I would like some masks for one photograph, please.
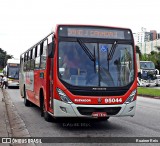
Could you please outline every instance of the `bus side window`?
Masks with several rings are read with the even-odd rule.
[[[40,45],[38,45],[37,48],[37,57],[40,56]]]
[[[27,66],[27,70],[30,70],[30,61],[31,55],[31,51],[28,52],[28,53]]]
[[[46,52],[48,44],[47,46],[48,42],[48,40],[45,40],[41,45],[41,49],[40,53],[41,55],[41,60],[40,67],[41,69],[45,69],[46,67]]]
[[[53,58],[54,56],[54,49],[55,51],[54,46],[55,48],[54,44],[54,40],[53,36],[49,36],[48,39],[48,44],[47,55],[49,58]]]
[[[40,45],[38,45],[37,50],[37,57],[35,59],[35,69],[39,69],[40,65]]]
[[[22,66],[24,62],[24,55],[23,53],[20,57],[20,65],[22,68]]]
[[[27,69],[27,53],[25,53],[24,56],[24,69],[22,70],[26,71]]]
[[[29,69],[34,70],[35,62],[34,57],[35,59],[35,48],[32,49],[31,60],[31,68]]]
[[[35,54],[34,58],[38,57],[37,56],[37,45],[35,48]]]
[[[24,67],[24,55],[23,53],[20,57],[20,70],[22,71]]]

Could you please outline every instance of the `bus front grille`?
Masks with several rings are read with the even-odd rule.
[[[106,112],[108,116],[109,115],[116,115],[121,109],[121,107],[107,107],[103,108],[97,107],[77,107],[78,110],[80,114],[90,116],[88,115],[92,115],[93,112]]]

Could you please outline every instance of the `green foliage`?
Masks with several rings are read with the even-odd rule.
[[[140,58],[142,57],[142,54],[140,50],[139,46],[136,46],[136,53],[138,53]]]
[[[160,91],[159,93],[160,90],[159,89],[155,89],[144,87],[138,87],[138,95],[145,95],[143,96],[147,95],[152,96],[157,96],[158,97],[159,96],[160,98]]]
[[[13,56],[12,55],[8,55],[6,51],[5,51],[0,48],[0,69],[3,69],[5,66],[8,59],[13,58]]]
[[[141,58],[139,59],[142,61],[147,61],[148,59],[148,55],[146,54],[142,54]]]

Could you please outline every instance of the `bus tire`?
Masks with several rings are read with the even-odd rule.
[[[52,118],[53,119],[51,115],[46,111],[46,108],[44,102],[43,103],[43,114],[45,121],[50,122],[52,122]]]
[[[50,122],[52,121],[52,117],[46,110],[44,99],[43,95],[41,92],[40,105],[41,113],[41,117],[44,117],[45,121]]]
[[[28,100],[26,96],[26,91],[24,86],[24,105],[28,107],[31,105],[30,101]]]

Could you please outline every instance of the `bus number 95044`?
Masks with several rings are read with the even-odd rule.
[[[122,102],[122,98],[106,98],[105,101],[105,103],[121,103]]]

